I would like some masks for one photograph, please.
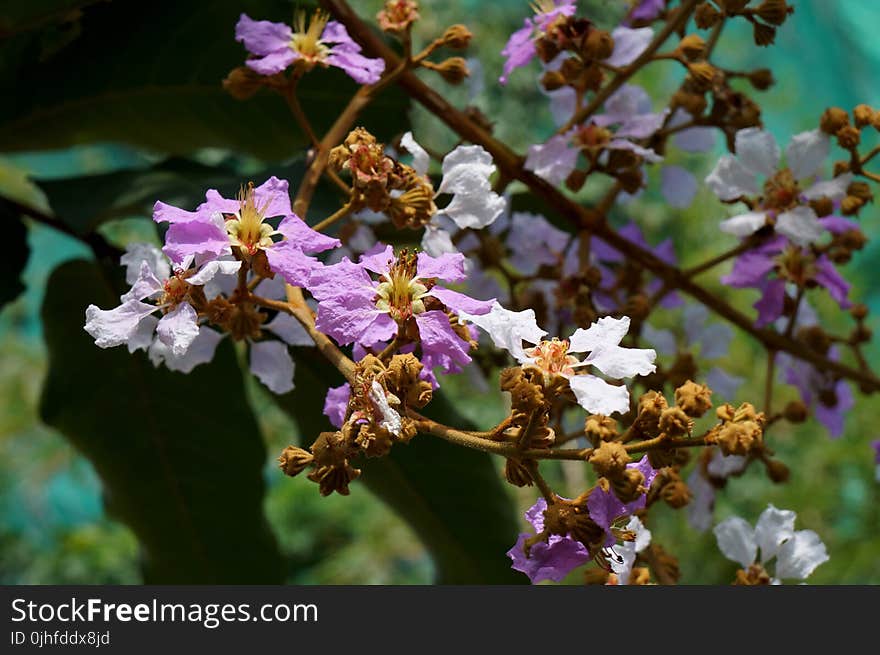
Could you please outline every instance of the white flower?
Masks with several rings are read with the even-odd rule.
[[[714,530],[719,548],[728,559],[738,563],[745,569],[757,561],[764,566],[772,559],[776,559],[773,583],[780,584],[782,579],[805,579],[821,564],[829,559],[825,545],[813,530],[794,531],[796,513],[789,510],[780,510],[770,504],[760,516],[754,529],[741,517],[731,517],[717,525]]]
[[[797,183],[805,180],[811,182],[830,152],[830,138],[818,129],[794,135],[785,151],[787,169],[780,169],[780,148],[770,132],[757,128],[749,128],[737,131],[735,139],[736,156],[728,154],[721,157],[714,169],[705,179],[706,183],[722,201],[734,201],[741,197],[763,195],[763,206],[723,221],[720,230],[743,238],[760,229],[766,224],[769,213],[775,216],[775,230],[796,244],[805,246],[819,238],[824,230],[814,211],[807,204],[796,204],[820,197],[841,200],[853,178],[849,172],[827,181],[814,182],[805,191],[801,191]],[[767,188],[761,185],[759,176],[767,178]]]
[[[626,387],[613,385],[593,375],[579,373],[576,369],[591,365],[610,377],[619,379],[654,372],[655,350],[619,347],[619,343],[628,331],[630,322],[628,316],[617,319],[610,317],[601,318],[587,329],[577,329],[568,340],[542,340],[547,333],[537,325],[533,309],[516,312],[505,309],[496,301],[489,313],[478,316],[460,313],[460,320],[470,322],[487,332],[496,346],[508,350],[521,365],[535,367],[548,374],[558,374],[568,379],[569,385],[579,404],[589,412],[609,415],[614,412],[625,413],[629,408],[629,394]],[[572,353],[590,353],[582,361]],[[529,348],[523,348],[523,341],[537,345]]]
[[[609,560],[610,565],[618,580],[618,585],[628,585],[632,569],[637,553],[642,552],[651,542],[651,533],[636,516],[632,516],[626,526],[627,530],[635,534],[635,541],[626,541],[612,549],[613,553]]]
[[[452,198],[448,205],[438,211],[438,215],[427,227],[424,238],[430,242],[422,245],[425,250],[445,248],[449,239],[448,234],[443,236],[436,218],[444,216],[452,220],[459,229],[469,228],[481,229],[493,223],[503,212],[507,201],[493,191],[489,179],[496,169],[491,155],[480,145],[470,145],[457,147],[444,157],[442,164],[443,177],[435,195],[451,194]],[[427,176],[430,156],[414,139],[411,132],[406,132],[401,139],[400,146],[413,156],[412,168],[421,176]]]

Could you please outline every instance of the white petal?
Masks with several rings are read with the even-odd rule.
[[[745,237],[752,234],[764,226],[766,222],[766,214],[762,212],[748,212],[722,221],[719,227],[722,232],[740,237]]]
[[[590,375],[574,375],[568,378],[570,388],[574,394],[579,405],[591,413],[609,415],[616,412],[623,414],[629,410],[629,393],[625,385],[618,386],[612,385],[597,377]]]
[[[603,347],[617,346],[630,329],[630,318],[626,316],[618,318],[607,316],[599,319],[587,329],[579,328],[573,333],[569,340],[569,352],[588,352]]]
[[[632,542],[624,542],[624,543],[611,549],[614,554],[607,559],[612,571],[616,574],[618,580],[617,585],[628,585],[630,579],[632,568],[636,558],[636,552]]]
[[[141,262],[138,276],[133,283],[131,289],[120,298],[123,302],[131,300],[141,300],[153,297],[163,291],[164,287],[162,282],[154,274],[153,270],[148,262],[145,260]]]
[[[740,517],[731,517],[715,526],[713,531],[716,537],[719,548],[724,555],[729,559],[740,564],[745,568],[755,562],[757,551],[757,546],[755,541],[754,532],[750,524]]]
[[[400,143],[401,147],[403,148],[413,156],[413,162],[412,167],[419,175],[424,176],[428,173],[430,158],[429,154],[416,142],[410,130],[402,136]]]
[[[480,328],[488,334],[496,347],[503,348],[509,352],[521,363],[528,359],[523,350],[522,342],[537,343],[548,333],[537,325],[534,310],[529,309],[518,312],[507,310],[496,301],[489,313],[481,315],[471,315],[464,312],[459,313],[460,322],[468,321]]]
[[[147,351],[153,342],[154,338],[155,329],[158,323],[159,319],[152,314],[143,318],[139,323],[135,331],[127,343],[128,351],[131,353],[141,350]]]
[[[706,177],[705,182],[720,199],[725,201],[734,200],[742,196],[756,195],[759,191],[756,176],[732,155],[727,154],[721,157],[712,172]]]
[[[524,167],[554,185],[561,185],[576,166],[579,151],[570,145],[570,135],[562,134],[550,138],[546,143],[529,146]]]
[[[455,253],[459,251],[452,242],[451,234],[447,231],[441,228],[428,224],[423,235],[421,243],[422,250],[433,257],[438,257],[443,254],[448,253]]]
[[[186,302],[181,302],[177,307],[163,316],[157,325],[156,332],[160,341],[170,347],[172,354],[176,357],[181,357],[188,349],[199,332],[198,323],[198,315],[192,306]]]
[[[820,238],[824,233],[824,228],[811,208],[804,206],[799,206],[778,216],[776,220],[775,228],[777,232],[786,236],[794,243],[801,246],[806,246]]]
[[[846,193],[847,188],[853,180],[853,175],[850,173],[845,173],[830,180],[817,182],[802,193],[806,198],[811,200],[816,198],[827,197],[834,201],[842,200]]]
[[[261,327],[266,330],[272,332],[278,336],[289,345],[300,346],[314,346],[314,342],[298,320],[286,313],[279,312],[273,320]]]
[[[102,310],[94,305],[89,305],[86,310],[86,321],[84,328],[94,339],[97,346],[103,348],[113,347],[126,343],[136,335],[137,329],[141,320],[156,310],[155,306],[143,303],[138,300],[128,300],[112,310]]]
[[[773,135],[768,131],[753,127],[737,131],[735,138],[736,155],[740,162],[747,168],[768,177],[776,171],[780,157],[780,149]]]
[[[282,394],[291,391],[294,387],[294,363],[290,356],[287,346],[279,341],[270,340],[250,344],[250,371],[266,386],[276,394]]]
[[[384,391],[380,384],[375,380],[373,380],[369,396],[374,405],[382,417],[380,426],[396,436],[402,435],[402,422],[401,417],[398,412],[391,407]]]
[[[647,529],[638,517],[632,516],[625,528],[635,533],[636,538],[634,542],[636,552],[642,552],[651,542],[652,535],[651,531]]]
[[[124,253],[120,259],[120,264],[126,267],[126,281],[129,285],[133,285],[140,274],[142,262],[146,262],[151,270],[157,277],[164,279],[170,276],[170,265],[168,259],[160,249],[149,243],[138,242],[127,245]]]
[[[786,150],[786,157],[787,163],[795,179],[802,179],[815,174],[830,153],[830,138],[818,128],[811,131],[803,132],[793,136]]]
[[[149,350],[149,356],[155,367],[164,362],[169,370],[188,374],[197,366],[209,362],[213,359],[217,346],[223,338],[223,334],[205,326],[200,326],[198,335],[184,354],[178,357],[171,352],[170,348],[157,339],[153,343]]]
[[[793,536],[796,513],[790,510],[780,510],[771,504],[761,514],[755,526],[755,538],[760,550],[760,558],[762,562],[767,562],[776,555],[781,544]]]
[[[778,578],[793,579],[805,579],[821,564],[829,559],[825,545],[813,530],[803,530],[795,533],[793,537],[784,543],[779,549],[776,566],[775,573]]]
[[[481,229],[491,224],[503,213],[506,206],[506,200],[489,189],[482,189],[475,185],[471,191],[456,193],[449,204],[440,210],[439,214],[448,217],[460,228],[466,228]]]
[[[656,352],[652,349],[645,349],[629,348],[613,346],[608,348],[600,347],[590,353],[583,363],[594,366],[610,377],[619,379],[639,375],[647,375],[655,371]]]
[[[241,266],[241,261],[232,261],[212,260],[203,265],[194,275],[186,278],[186,282],[192,285],[203,285],[210,281],[217,275],[232,275],[237,273]]]
[[[490,154],[479,145],[457,147],[444,158],[442,166],[443,178],[437,191],[438,195],[444,193],[453,194],[452,202],[440,212],[455,222],[458,227],[480,229],[490,224],[502,214],[507,201],[492,190],[489,178],[496,169]]]

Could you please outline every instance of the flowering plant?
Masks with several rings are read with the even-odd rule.
[[[413,0],[387,0],[372,23],[343,0],[322,0],[320,10],[299,10],[291,24],[244,12],[227,29],[241,56],[221,84],[235,110],[280,105],[301,138],[297,170],[250,174],[235,168],[236,184],[190,178],[198,197],[168,191],[150,199],[163,244],[129,242],[121,252],[97,233],[64,228],[90,244],[105,270],[121,263],[127,288],[97,294],[81,309],[80,324],[98,349],[127,348],[134,362],[151,362],[139,375],[174,384],[174,400],[143,411],[161,419],[177,450],[191,436],[186,417],[198,410],[217,420],[242,384],[210,386],[211,366],[233,366],[233,345],[256,378],[295,419],[299,431],[277,458],[284,475],[314,482],[320,495],[349,495],[360,481],[386,491],[401,474],[417,487],[432,480],[421,506],[404,511],[451,580],[498,580],[563,581],[575,570],[590,584],[674,584],[682,573],[675,553],[663,548],[663,506],[685,511],[695,530],[713,530],[722,554],[742,567],[729,577],[737,584],[766,584],[807,577],[830,556],[818,533],[794,528],[795,512],[768,506],[753,529],[745,518],[715,519],[716,497],[749,471],[761,470],[776,484],[796,474],[775,451],[779,427],[817,419],[838,438],[849,410],[880,387],[865,353],[871,338],[868,310],[842,268],[868,241],[859,223],[880,178],[869,166],[880,149],[862,145],[880,125],[880,112],[869,106],[817,109],[813,128],[793,135],[783,153],[764,121],[755,93],[774,85],[770,70],[728,70],[715,50],[728,24],[751,24],[754,48],[768,48],[796,8],[784,0],[642,0],[606,25],[575,0],[538,1],[502,49],[502,67],[489,75],[505,94],[516,79],[534,75],[556,126],[520,154],[496,137],[492,120],[475,107],[458,107],[436,89],[465,83],[478,61],[447,53],[468,50],[475,35],[463,24],[450,25],[418,49],[426,8]],[[673,237],[653,245],[650,225],[633,204],[653,197],[653,178],[672,215],[690,206],[701,189],[715,195],[704,221],[718,228],[717,242],[683,258]],[[85,437],[75,436],[119,501],[122,513],[161,565],[169,549],[138,509],[145,497],[120,471],[120,455]],[[369,110],[400,91],[455,134],[456,146],[444,150],[401,119],[392,128],[372,125]],[[436,526],[461,512],[480,517],[470,532],[489,531],[495,549],[473,568],[454,569],[449,547]],[[735,336],[753,343],[764,389],[741,388],[743,368],[726,369],[728,345]],[[495,405],[495,425],[472,426],[456,406],[462,379]],[[190,499],[226,483],[208,471],[204,488],[179,485],[164,446],[154,463],[188,515]],[[331,76],[354,88],[329,121],[309,85]],[[242,471],[248,464],[232,438],[205,468]],[[501,478],[525,497],[527,530],[518,534]],[[681,72],[671,94],[645,88],[649,74],[669,65]],[[240,561],[231,547],[215,558],[211,541],[203,579],[222,579],[222,561]],[[848,335],[821,318],[826,295],[847,315]],[[701,157],[712,171],[700,176],[677,164],[676,150]],[[499,463],[498,480],[447,453],[469,451],[493,474],[490,457]],[[241,492],[258,506],[262,483],[251,469]],[[53,224],[61,220],[15,202],[16,212]],[[81,434],[77,422],[46,415],[64,433]],[[278,555],[271,536],[257,537],[269,563]],[[577,467],[576,486],[559,475],[558,462]],[[760,292],[753,312],[741,308],[746,288]],[[434,441],[448,446],[436,461],[421,444]],[[454,493],[468,494],[454,509],[442,499]],[[168,564],[153,579],[177,580]],[[396,474],[387,463],[409,460]],[[492,501],[506,508],[490,518]],[[389,501],[406,507],[405,493]],[[261,518],[250,525],[265,536]]]

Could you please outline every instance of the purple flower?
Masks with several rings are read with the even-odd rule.
[[[459,253],[445,254],[435,258],[423,253],[415,254],[404,251],[396,258],[391,247],[379,244],[376,249],[362,256],[357,264],[346,258],[336,264],[320,267],[312,272],[307,288],[319,302],[316,327],[342,345],[354,343],[369,349],[391,340],[404,328],[416,330],[421,350],[421,359],[427,371],[438,365],[445,372],[456,372],[470,361],[470,343],[454,331],[447,311],[480,315],[490,312],[493,300],[481,301],[436,284],[437,279],[454,283],[464,281],[464,256]]]
[[[507,553],[513,562],[512,569],[526,573],[533,584],[545,580],[561,581],[571,570],[591,560],[590,552],[582,543],[567,535],[550,535],[547,542],[540,541],[532,545],[528,557],[523,549],[526,541],[532,536],[527,533],[520,533],[516,543]],[[540,498],[525,514],[525,518],[533,526],[536,535],[544,531],[544,512],[547,508],[546,499]]]
[[[629,23],[636,21],[651,21],[657,18],[665,8],[665,0],[640,0],[640,2],[633,7],[628,16],[626,22]]]
[[[832,438],[838,438],[843,434],[845,417],[854,404],[854,398],[850,384],[843,380],[836,380],[825,371],[818,370],[811,364],[780,353],[778,356],[784,381],[798,389],[804,403],[813,409],[816,417],[829,431]],[[836,361],[839,356],[837,349],[832,347],[829,352],[829,357]]]
[[[590,517],[595,523],[605,530],[607,537],[605,546],[611,546],[617,541],[611,531],[611,526],[620,518],[632,515],[636,511],[645,507],[646,501],[646,495],[642,494],[639,498],[626,504],[620,501],[612,490],[605,491],[597,487],[590,495],[587,501],[587,505]],[[644,487],[648,490],[657,474],[645,454],[641,460],[627,464],[627,468],[636,469],[642,473],[644,478]]]
[[[559,18],[571,16],[575,13],[576,0],[541,0],[535,4],[535,15],[525,19],[523,27],[512,34],[501,53],[506,59],[503,69],[503,73],[499,80],[500,84],[506,84],[510,74],[514,69],[527,65],[536,55],[535,41],[546,32],[549,27]]]
[[[338,67],[360,84],[372,84],[378,81],[385,68],[384,60],[367,58],[362,55],[360,46],[353,41],[342,24],[331,20],[327,14],[319,11],[314,13],[308,23],[305,12],[297,12],[294,21],[294,29],[285,24],[253,20],[243,13],[236,26],[236,40],[243,43],[252,56],[245,63],[253,70],[263,75],[271,75],[279,73],[296,61],[310,71],[315,65]]]
[[[302,286],[307,282],[310,272],[318,263],[311,255],[340,245],[339,240],[326,236],[311,229],[292,211],[287,182],[273,176],[258,187],[249,186],[241,191],[236,199],[223,198],[216,189],[206,192],[206,200],[193,213],[161,202],[154,204],[154,221],[170,223],[163,250],[174,263],[186,267],[193,258],[197,265],[231,253],[234,246],[244,260],[248,260],[260,251],[264,251],[271,270],[293,285]],[[278,228],[274,228],[265,220],[281,216]]]
[[[850,285],[839,273],[825,254],[815,257],[809,248],[803,248],[792,242],[786,236],[778,235],[739,255],[735,261],[731,272],[720,279],[722,283],[735,288],[757,288],[761,293],[761,297],[753,306],[759,311],[755,326],[764,327],[782,316],[786,294],[786,284],[789,278],[786,260],[793,258],[798,264],[792,273],[793,281],[802,283],[812,281],[823,287],[843,310],[851,305],[848,296]],[[835,234],[857,227],[854,223],[840,217],[830,216],[819,220],[820,227]],[[803,267],[802,262],[813,259],[813,267]]]

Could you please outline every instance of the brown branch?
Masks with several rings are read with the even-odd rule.
[[[868,370],[860,370],[839,362],[833,361],[809,348],[803,343],[767,328],[756,328],[752,319],[686,276],[681,270],[662,261],[654,253],[635,244],[616,232],[596,209],[582,207],[565,196],[552,185],[523,167],[524,159],[473,122],[468,116],[451,105],[436,91],[424,83],[415,75],[408,71],[399,75],[398,83],[407,93],[439,118],[464,139],[484,147],[492,156],[501,174],[524,183],[534,195],[544,200],[549,207],[558,212],[577,227],[586,229],[658,277],[672,288],[682,291],[762,343],[768,350],[783,351],[823,369],[858,382],[863,392],[880,391],[880,378]],[[344,24],[353,38],[360,43],[368,56],[381,56],[390,67],[399,66],[400,58],[361,21],[344,0],[322,0],[322,5]],[[695,2],[688,0],[681,6],[692,8]]]

